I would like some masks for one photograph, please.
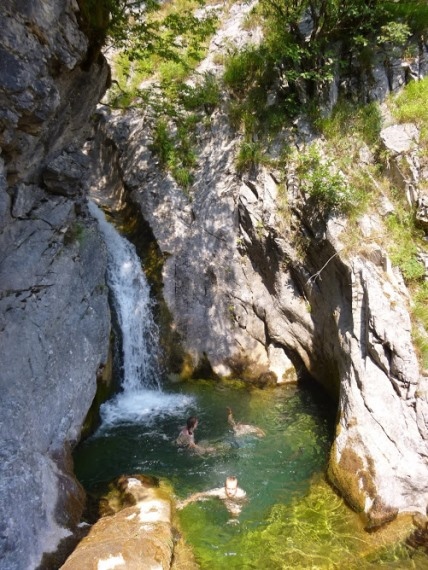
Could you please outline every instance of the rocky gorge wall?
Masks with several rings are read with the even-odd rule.
[[[0,503],[0,565],[6,570],[21,570],[39,567],[44,552],[54,551],[61,539],[68,537],[80,519],[83,493],[72,473],[70,448],[78,440],[85,417],[96,392],[97,376],[101,377],[108,359],[110,318],[104,274],[106,265],[105,251],[94,221],[86,214],[86,160],[80,149],[86,135],[92,113],[108,84],[109,68],[102,56],[88,58],[93,46],[80,29],[78,4],[73,0],[20,2],[5,0],[0,5],[0,234],[0,402],[0,486],[2,499]]]
[[[358,221],[364,247],[350,249],[346,246],[347,220],[339,215],[325,219],[310,208],[292,170],[286,173],[285,191],[275,167],[257,167],[244,174],[237,171],[234,160],[240,139],[231,127],[223,105],[210,116],[208,126],[201,123],[198,129],[198,166],[192,187],[184,193],[151,153],[150,117],[136,109],[123,113],[100,108],[98,133],[89,152],[95,166],[94,184],[101,201],[127,200],[140,211],[150,227],[162,256],[163,296],[171,314],[174,329],[179,335],[192,372],[208,365],[219,377],[235,375],[264,384],[274,381],[285,381],[308,374],[326,387],[339,400],[337,432],[330,459],[329,478],[356,510],[366,513],[369,527],[374,527],[402,512],[425,512],[428,501],[427,468],[427,378],[421,375],[411,336],[408,294],[399,271],[392,269],[386,252],[377,239],[376,227],[380,227],[387,212],[386,199],[379,202],[374,212]],[[381,100],[389,90],[405,83],[405,67],[398,65],[387,71],[379,65],[369,83],[371,97]],[[302,151],[314,135],[303,122],[294,131],[292,145]],[[99,159],[108,152],[109,164]]]
[[[241,176],[236,170],[234,160],[239,140],[222,107],[199,130],[199,167],[191,194],[185,194],[161,168],[150,149],[150,126],[138,109],[125,114],[99,110],[98,133],[87,154],[81,152],[82,143],[92,129],[92,113],[110,78],[107,64],[81,30],[78,4],[72,0],[24,2],[7,0],[1,3],[0,62],[0,147],[0,271],[1,455],[0,552],[2,567],[13,570],[40,566],[43,553],[55,550],[60,539],[67,538],[80,519],[82,492],[72,475],[69,449],[77,440],[108,358],[110,321],[105,282],[105,252],[93,221],[87,214],[86,199],[89,183],[101,198],[125,199],[137,207],[152,231],[163,260],[163,295],[192,372],[207,364],[218,377],[233,374],[264,384],[308,374],[326,386],[339,400],[339,423],[330,463],[330,478],[354,507],[368,513],[374,526],[400,511],[425,511],[428,498],[427,482],[426,379],[421,376],[411,340],[407,293],[399,273],[391,269],[387,256],[374,237],[377,217],[385,215],[381,204],[373,219],[360,221],[368,240],[363,254],[343,251],[341,239],[346,232],[346,220],[333,217],[326,223],[311,214],[291,171],[287,175],[288,218],[281,211],[282,189],[275,169],[259,168]],[[406,72],[399,67],[392,80],[380,69],[379,80],[386,92]],[[312,135],[301,126],[294,143],[303,146]]]

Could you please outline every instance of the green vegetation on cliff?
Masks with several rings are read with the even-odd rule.
[[[254,10],[257,23],[263,26],[264,38],[261,44],[234,51],[225,63],[225,83],[235,99],[232,109],[235,124],[239,121],[246,136],[251,136],[269,126],[276,127],[289,118],[322,102],[334,74],[342,75],[353,66],[369,66],[377,53],[382,53],[384,58],[397,57],[409,49],[411,37],[421,32],[428,23],[428,8],[425,2],[401,2],[399,10],[395,2],[352,0],[340,1],[334,0],[261,0]],[[272,94],[275,94],[275,106],[271,102]]]
[[[414,323],[413,335],[423,368],[428,370],[428,283],[426,279],[426,270],[420,254],[427,254],[427,243],[425,233],[415,218],[415,208],[410,208],[402,193],[395,192],[395,198],[399,205],[394,215],[389,218],[389,228],[391,232],[390,248],[392,261],[399,266],[412,294],[412,315]],[[395,119],[400,123],[412,123],[418,126],[420,135],[417,154],[421,165],[426,165],[428,158],[428,112],[426,102],[428,98],[428,78],[411,83],[397,95],[390,98],[390,106]],[[422,193],[428,191],[428,185],[427,181],[420,180],[420,189]]]
[[[205,52],[222,12],[195,0],[182,0],[161,5],[151,1],[142,11],[138,1],[129,12],[123,10],[127,2],[111,0],[110,38],[118,50],[113,66],[116,83],[110,92],[109,103],[115,107],[140,106],[146,109],[153,136],[151,148],[162,166],[190,198],[193,192],[194,173],[198,165],[198,145],[200,132],[209,128],[213,111],[220,106],[227,111],[238,141],[235,164],[237,174],[256,173],[258,167],[264,165],[274,170],[281,186],[285,187],[288,173],[294,171],[301,192],[313,214],[324,219],[332,214],[346,215],[352,230],[348,232],[347,251],[365,246],[356,221],[363,212],[372,210],[379,200],[386,197],[394,204],[394,211],[386,217],[378,237],[413,293],[414,302],[415,334],[424,366],[428,366],[428,342],[423,331],[428,325],[428,316],[423,309],[428,297],[424,281],[425,271],[419,254],[427,250],[423,233],[416,223],[415,212],[389,179],[386,167],[390,158],[379,142],[384,113],[378,101],[367,102],[367,90],[362,98],[355,81],[367,82],[372,76],[373,65],[386,64],[386,68],[399,59],[411,61],[421,48],[422,37],[428,26],[428,4],[423,0],[400,2],[381,0],[260,0],[245,19],[243,29],[262,29],[261,41],[220,50],[217,63],[224,73],[194,73]],[[420,130],[420,160],[426,160],[428,135],[426,103],[427,81],[413,81],[398,95],[389,99],[387,106],[397,122],[414,122]],[[308,142],[295,148],[294,140],[303,116],[311,132]],[[332,106],[331,88],[334,77],[335,84],[342,82],[337,102]],[[286,195],[282,193],[280,210],[285,217],[289,216]],[[104,22],[104,16],[94,12],[96,19]],[[227,15],[230,6],[222,8]]]

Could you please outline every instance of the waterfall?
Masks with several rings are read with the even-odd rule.
[[[89,201],[89,211],[97,221],[107,249],[107,283],[112,294],[114,308],[122,335],[122,392],[101,407],[102,422],[108,424],[126,421],[138,421],[152,417],[159,413],[170,412],[178,407],[187,406],[190,400],[182,396],[164,394],[161,388],[160,382],[161,372],[159,362],[160,351],[158,329],[153,317],[153,302],[150,295],[150,289],[141,266],[141,262],[134,246],[115,229],[106,219],[103,213],[93,202]]]
[[[106,245],[108,254],[107,281],[113,296],[114,307],[122,334],[123,370],[122,386],[124,390],[135,391],[146,388],[160,389],[160,370],[158,362],[159,352],[158,330],[153,318],[152,305],[149,286],[141,267],[141,262],[133,244],[120,235],[114,227],[106,219],[103,212],[91,201],[89,207],[91,213],[97,220]]]

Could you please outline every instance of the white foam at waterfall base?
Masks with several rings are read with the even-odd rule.
[[[113,425],[132,423],[148,425],[155,422],[160,416],[169,416],[182,415],[185,410],[192,407],[194,403],[194,398],[189,396],[177,394],[168,394],[159,390],[142,390],[138,392],[130,392],[126,391],[117,395],[111,400],[102,405],[100,410],[102,421],[102,428],[107,428]]]
[[[114,308],[121,331],[122,341],[122,391],[100,407],[102,422],[101,431],[111,425],[135,423],[149,424],[160,415],[173,415],[183,411],[192,404],[193,399],[187,396],[163,393],[160,384],[161,369],[159,364],[160,356],[158,329],[153,317],[153,304],[150,293],[150,289],[141,266],[141,262],[134,246],[115,229],[106,219],[103,213],[93,202],[89,202],[89,210],[97,221],[107,249],[107,282],[113,298]]]

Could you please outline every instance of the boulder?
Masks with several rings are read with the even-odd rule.
[[[74,551],[61,567],[61,570],[72,570],[108,568],[125,568],[129,570],[169,570],[171,563],[174,545],[172,525],[172,500],[167,491],[152,478],[138,475],[120,477],[114,486],[114,490],[106,500],[104,508],[109,515],[102,517],[93,525]]]

